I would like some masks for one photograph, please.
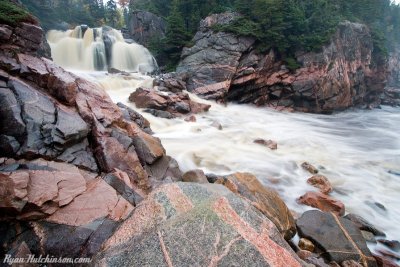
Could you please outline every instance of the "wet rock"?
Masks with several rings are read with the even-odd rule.
[[[298,245],[299,245],[299,246],[302,250],[311,251],[309,252],[314,252],[315,247],[313,243],[309,240],[305,238],[301,238]]]
[[[167,112],[175,116],[179,116],[186,115],[192,113],[196,114],[203,112],[207,112],[211,106],[195,102],[190,99],[188,94],[180,92],[176,93],[155,91],[157,90],[154,89],[138,88],[135,92],[130,95],[129,100],[135,103],[138,108],[143,108],[150,109]],[[152,115],[158,115],[156,112]]]
[[[296,231],[294,219],[290,211],[284,202],[275,191],[262,185],[254,175],[247,173],[236,173],[225,177],[217,178],[215,183],[224,185],[226,187],[231,191],[236,194],[247,199],[259,210],[273,222],[284,236],[286,240],[290,240],[295,235]]]
[[[400,242],[395,240],[389,240],[381,239],[376,240],[380,243],[393,250],[393,251],[400,252]]]
[[[118,106],[121,110],[125,119],[129,121],[131,121],[135,123],[145,132],[149,134],[152,134],[152,131],[150,127],[150,122],[139,113],[125,105],[121,103],[116,104],[118,105]]]
[[[376,241],[374,234],[370,232],[361,230],[362,235],[367,242],[376,243],[377,243],[377,239]]]
[[[278,149],[278,145],[276,141],[271,140],[258,139],[254,141],[254,143],[262,145],[267,147],[272,150],[276,150]]]
[[[384,257],[383,256],[374,254],[373,256],[376,260],[379,267],[399,267],[399,265],[395,263],[395,262]]]
[[[341,262],[349,260],[360,261],[363,266],[377,266],[376,262],[366,244],[359,229],[349,220],[339,217],[332,213],[326,213],[315,210],[304,212],[300,219],[298,219],[296,223],[300,236],[309,239],[321,249],[323,250],[322,256],[330,261]]]
[[[395,253],[391,251],[383,249],[377,249],[377,252],[387,258],[392,260],[393,261],[400,261],[400,254]]]
[[[112,266],[138,266],[145,262],[150,266],[163,266],[167,264],[179,266],[197,265],[201,266],[218,265],[229,266],[233,265],[244,266],[305,266],[282,238],[273,224],[250,204],[235,195],[222,186],[218,185],[205,185],[186,183],[177,183],[163,186],[151,193],[148,198],[139,205],[132,214],[103,246],[103,251],[94,260],[93,265]],[[203,253],[193,253],[199,250]],[[245,215],[240,211],[246,210]]]
[[[223,130],[223,128],[221,124],[219,122],[215,121],[210,125],[213,127],[218,129],[219,130]]]
[[[317,192],[307,192],[306,194],[300,197],[297,201],[299,204],[303,204],[309,206],[319,209],[322,211],[331,212],[335,213],[336,215],[343,216],[345,213],[345,207],[343,203],[324,194]]]
[[[307,180],[307,183],[315,187],[320,189],[320,193],[321,192],[324,194],[328,194],[332,192],[333,190],[332,186],[328,179],[325,176],[321,175],[314,175]]]
[[[162,75],[154,80],[154,85],[157,86],[160,91],[169,91],[174,93],[178,93],[184,91],[182,90],[186,90],[186,82],[176,73],[168,73]]]
[[[363,267],[363,265],[362,265],[358,262],[354,260],[347,260],[349,261],[345,261],[341,263],[341,266],[344,267]]]
[[[2,115],[0,118],[0,133],[10,136],[18,137],[22,136],[25,132],[25,124],[22,119],[21,114],[21,108],[13,92],[8,88],[0,88],[0,112]]]
[[[154,179],[159,182],[165,180],[169,179],[170,177],[171,181],[177,182],[178,181],[182,181],[182,175],[183,175],[176,160],[170,157],[165,155],[150,165],[146,165],[145,168],[150,178]]]
[[[311,173],[312,174],[317,174],[319,172],[317,168],[314,167],[314,166],[307,162],[305,162],[301,164],[301,167],[305,170]]]
[[[146,164],[152,164],[158,159],[165,155],[165,150],[162,145],[160,139],[159,139],[148,134],[144,132],[139,132],[132,138],[132,142],[139,158],[142,161],[143,165]]]
[[[102,136],[98,136],[97,141],[98,143],[95,152],[96,158],[98,159],[98,163],[102,170],[108,172],[112,172],[116,168],[121,170],[127,173],[136,184],[142,189],[147,190],[149,187],[148,175],[143,168],[136,152],[136,151],[132,149],[128,151],[119,141],[119,140],[113,137]]]
[[[207,184],[209,183],[203,171],[198,169],[199,170],[192,170],[187,172],[183,174],[182,179],[185,182],[191,182],[196,183]]]
[[[367,231],[372,233],[376,236],[386,236],[386,234],[360,216],[355,214],[347,214],[347,215],[343,217],[351,221],[361,230]]]
[[[195,116],[193,115],[189,116],[184,119],[186,122],[196,122],[197,120]]]

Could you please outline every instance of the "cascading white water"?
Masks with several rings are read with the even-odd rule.
[[[47,33],[47,39],[51,48],[51,54],[54,61],[61,66],[67,69],[85,71],[101,71],[113,68],[122,71],[148,73],[153,72],[157,67],[156,62],[150,52],[143,46],[135,43],[131,44],[126,43],[120,31],[108,27],[98,28],[89,28],[81,26],[77,26],[74,30],[62,31],[52,30]]]

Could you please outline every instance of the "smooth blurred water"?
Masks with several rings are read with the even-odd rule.
[[[371,110],[352,110],[331,115],[323,115],[279,112],[265,108],[257,108],[253,106],[230,104],[226,106],[202,100],[191,94],[192,99],[213,105],[209,112],[197,115],[197,123],[185,122],[183,118],[171,120],[156,118],[146,113],[142,113],[151,123],[152,128],[161,140],[168,153],[178,161],[183,171],[200,168],[208,173],[225,174],[236,172],[250,172],[256,175],[265,185],[276,189],[291,209],[301,212],[311,208],[296,203],[295,199],[309,191],[316,191],[305,182],[311,175],[300,167],[302,162],[307,161],[319,168],[321,174],[327,176],[335,189],[331,195],[345,204],[347,213],[357,213],[386,232],[389,239],[400,239],[400,109],[387,107]],[[115,102],[122,102],[135,108],[133,104],[128,103],[128,97],[135,89],[129,86],[113,85],[107,77],[102,81],[96,77],[97,82],[103,86]],[[252,142],[260,138],[278,141],[278,150],[274,151]],[[213,122],[219,122],[224,129],[220,130],[212,126]],[[151,80],[144,79],[148,85]]]

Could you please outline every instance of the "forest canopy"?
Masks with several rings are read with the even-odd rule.
[[[329,40],[340,21],[347,20],[366,24],[370,27],[374,41],[374,52],[384,57],[395,43],[400,42],[400,6],[388,0],[252,0],[118,0],[21,0],[40,20],[45,29],[59,28],[62,23],[73,25],[85,24],[91,26],[108,25],[118,29],[124,28],[128,23],[130,10],[145,10],[167,19],[167,33],[165,38],[155,40],[150,47],[153,53],[162,54],[169,59],[171,69],[178,62],[182,48],[191,45],[190,41],[197,30],[200,20],[213,13],[218,13],[226,11],[235,11],[243,15],[228,26],[215,28],[216,31],[226,31],[254,37],[258,40],[258,49],[263,50],[275,49],[287,62],[292,69],[297,67],[294,55],[297,50],[314,51],[319,49]]]

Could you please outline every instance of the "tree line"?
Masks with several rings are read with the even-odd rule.
[[[105,25],[120,29],[124,27],[128,18],[128,12],[129,0],[46,0],[22,0],[21,2],[37,17],[40,19],[43,28],[46,30],[57,28],[63,28],[62,23],[66,23],[72,26],[83,24],[93,27]]]
[[[294,69],[298,67],[294,56],[297,51],[317,51],[329,40],[336,29],[339,22],[345,20],[367,24],[372,32],[374,44],[374,54],[378,57],[383,57],[392,49],[393,45],[400,42],[400,7],[388,0],[245,0],[99,0],[21,0],[40,19],[44,29],[52,29],[57,23],[66,22],[72,25],[86,24],[90,26],[108,25],[118,29],[125,27],[129,18],[130,10],[143,10],[151,12],[166,19],[167,25],[166,38],[155,38],[151,43],[149,48],[157,55],[166,58],[169,63],[169,69],[173,69],[179,60],[182,47],[193,45],[189,43],[197,30],[200,20],[213,13],[220,13],[226,11],[236,11],[243,15],[228,26],[215,27],[214,31],[226,31],[256,38],[259,51],[266,51],[274,48],[290,68]]]
[[[259,51],[276,50],[290,69],[295,69],[299,66],[295,59],[295,52],[300,51],[318,51],[324,44],[328,42],[335,31],[340,21],[347,20],[367,24],[371,31],[374,43],[374,55],[379,58],[384,58],[393,47],[393,45],[400,42],[400,6],[393,3],[389,0],[251,0],[132,0],[133,7],[150,11],[167,19],[167,37],[163,40],[157,40],[153,49],[156,53],[165,53],[169,58],[172,66],[178,62],[181,49],[185,46],[191,46],[190,41],[197,29],[200,20],[210,14],[226,11],[236,11],[243,15],[229,25],[214,28],[218,31],[227,31],[242,35],[256,37]]]

